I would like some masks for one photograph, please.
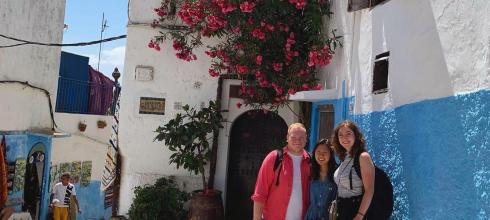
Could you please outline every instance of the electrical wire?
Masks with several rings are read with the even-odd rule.
[[[26,82],[14,80],[0,80],[0,84],[20,84],[31,88],[34,89],[42,91],[44,93],[48,100],[49,108],[51,119],[52,127],[51,125],[51,130],[55,132],[55,128],[57,128],[57,125],[54,119],[53,107],[51,102],[50,93],[45,89],[29,84],[30,83],[26,81]]]
[[[128,36],[126,35],[119,35],[121,36],[112,37],[100,40],[86,42],[72,43],[65,44],[55,43],[46,43],[29,41],[12,37],[1,34],[0,33],[0,37],[20,42],[22,43],[20,43],[9,45],[0,46],[0,48],[6,48],[19,46],[26,45],[31,45],[52,46],[58,47],[79,46],[85,46],[106,42],[112,41],[125,38]]]

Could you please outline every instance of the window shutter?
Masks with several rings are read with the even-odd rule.
[[[319,127],[318,125],[317,141],[323,138],[329,138],[332,134],[334,128],[335,118],[334,106],[331,104],[325,104],[327,105],[322,105],[318,106],[318,112],[319,114],[318,121]]]

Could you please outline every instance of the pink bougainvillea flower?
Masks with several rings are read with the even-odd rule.
[[[296,90],[292,88],[291,88],[289,89],[288,90],[288,94],[293,95],[296,93]]]
[[[212,51],[205,51],[205,54],[212,58],[215,58],[217,56],[216,52]]]
[[[157,14],[158,16],[163,17],[167,15],[167,13],[164,8],[155,8],[154,10]]]
[[[278,72],[282,70],[283,64],[281,63],[272,63],[272,66],[274,70]]]
[[[160,51],[161,48],[160,48],[159,44],[155,44],[154,47],[155,50]]]
[[[264,40],[265,38],[265,33],[263,32],[258,28],[255,29],[251,32],[252,36],[261,40]]]
[[[219,76],[219,73],[213,69],[209,69],[209,75],[213,77],[215,77]]]
[[[149,49],[150,48],[154,48],[155,44],[154,46],[154,43],[152,39],[148,44]]]
[[[259,65],[261,65],[263,60],[263,57],[261,55],[257,55],[255,61],[256,59],[256,64]]]
[[[274,31],[275,30],[274,26],[270,24],[266,24],[265,29],[266,27],[266,30],[270,31]]]
[[[239,102],[236,104],[237,108],[241,108],[242,104],[242,103]]]
[[[306,0],[289,0],[290,3],[296,5],[294,6],[298,9],[302,9],[304,8],[306,4]]]
[[[247,66],[242,65],[238,64],[234,67],[236,67],[238,73],[240,74],[244,74],[248,72],[248,70]]]
[[[322,89],[322,85],[320,84],[318,84],[314,86],[313,89],[314,90],[321,90]]]
[[[302,89],[304,90],[308,90],[310,86],[308,85],[310,84],[304,83],[302,85]]]
[[[232,27],[232,32],[236,34],[240,33],[241,29],[240,31],[240,27],[234,27],[233,29]]]
[[[255,3],[246,1],[242,3],[241,2],[240,7],[241,11],[245,13],[251,13],[254,7],[255,7]]]

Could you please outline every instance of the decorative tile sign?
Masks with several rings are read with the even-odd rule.
[[[141,114],[149,114],[164,115],[165,111],[165,98],[142,97],[141,97],[140,99],[139,112]]]

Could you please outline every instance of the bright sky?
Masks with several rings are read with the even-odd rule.
[[[103,12],[108,26],[103,34],[103,38],[113,37],[126,34],[127,16],[127,12],[128,0],[66,0],[65,20],[64,23],[69,27],[64,30],[63,43],[73,43],[100,40],[100,34]],[[126,39],[120,39],[114,41],[103,43],[102,46],[100,62],[100,71],[112,79],[111,74],[116,66],[122,74],[123,72],[124,58],[125,51]],[[80,47],[63,47],[62,50],[68,52],[89,57],[90,59],[89,63],[95,70],[97,68],[99,49],[99,44]]]

